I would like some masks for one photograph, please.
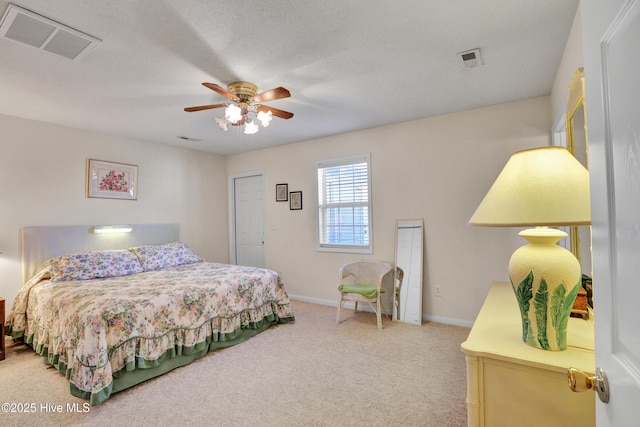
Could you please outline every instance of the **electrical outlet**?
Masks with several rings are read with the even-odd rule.
[[[435,287],[434,293],[435,291],[435,296],[440,297],[442,296],[442,291],[441,286],[437,285]]]

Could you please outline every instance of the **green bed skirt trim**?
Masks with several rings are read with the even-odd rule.
[[[218,333],[208,336],[206,340],[193,346],[177,346],[168,350],[158,358],[153,360],[148,360],[138,357],[135,362],[130,362],[122,369],[112,373],[113,381],[109,386],[94,394],[78,389],[74,384],[70,383],[70,391],[72,395],[90,401],[91,406],[97,405],[109,399],[112,394],[126,389],[166,373],[176,368],[185,366],[198,359],[203,357],[209,352],[239,344],[246,341],[274,325],[295,322],[295,316],[284,318],[278,317],[275,313],[265,317],[259,322],[253,322],[249,325],[229,333]],[[24,342],[32,347],[43,359],[44,363],[54,365],[61,374],[70,380],[70,370],[64,362],[60,360],[58,355],[49,354],[47,346],[34,342],[33,335],[29,335],[25,337],[22,333],[19,338],[24,338]]]
[[[212,341],[209,336],[207,342],[191,347],[182,347],[182,353],[178,355],[175,349],[170,349],[157,359],[150,361],[137,357],[135,368],[131,362],[123,369],[112,374],[114,382],[97,394],[93,394],[80,390],[70,382],[70,391],[72,395],[89,400],[92,407],[109,399],[112,394],[134,386],[148,380],[164,374],[172,370],[189,364],[196,360],[205,356],[208,352],[242,343],[253,337],[259,333],[278,323],[275,321],[264,323],[256,329],[242,329],[234,339],[222,341]]]
[[[4,331],[5,335],[10,336],[15,339],[19,340],[23,339],[24,335],[24,331],[13,331],[12,326],[13,325],[6,325]]]

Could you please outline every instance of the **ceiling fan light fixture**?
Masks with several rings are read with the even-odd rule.
[[[225,112],[225,119],[230,122],[234,124],[241,120],[242,118],[242,109],[234,104],[230,104],[226,107]]]
[[[229,122],[225,117],[215,117],[215,121],[218,125],[219,127],[225,131],[227,131]]]
[[[265,113],[264,111],[258,111],[257,116],[258,120],[260,120],[263,127],[267,127],[272,119],[272,113],[270,110]]]
[[[259,126],[254,122],[250,119],[247,119],[245,126],[244,133],[249,135],[257,133],[259,130]]]
[[[192,112],[220,108],[224,107],[224,117],[216,117],[215,121],[221,129],[227,131],[229,124],[236,126],[244,126],[244,134],[256,134],[259,130],[259,123],[266,128],[274,116],[283,119],[289,119],[293,117],[293,113],[275,108],[267,107],[261,103],[291,97],[290,91],[283,87],[279,87],[257,94],[257,86],[251,83],[239,81],[228,84],[226,89],[214,83],[202,83],[202,85],[230,100],[233,103],[222,103],[183,108],[187,112]],[[260,120],[258,124],[255,119]]]

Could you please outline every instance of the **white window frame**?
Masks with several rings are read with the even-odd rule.
[[[316,167],[315,171],[316,181],[316,251],[369,254],[373,254],[373,246],[372,193],[371,170],[371,159],[370,152],[366,154],[344,157],[316,161]],[[368,198],[367,202],[368,222],[368,245],[332,244],[321,242],[321,226],[324,213],[326,208],[322,206],[320,186],[325,184],[319,182],[318,170],[326,168],[354,164],[367,163],[367,182]]]

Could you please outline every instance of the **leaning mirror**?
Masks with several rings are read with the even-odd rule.
[[[393,320],[421,325],[422,321],[422,287],[423,265],[423,219],[409,219],[407,220],[398,220],[396,225],[395,252],[396,277],[393,310]]]

